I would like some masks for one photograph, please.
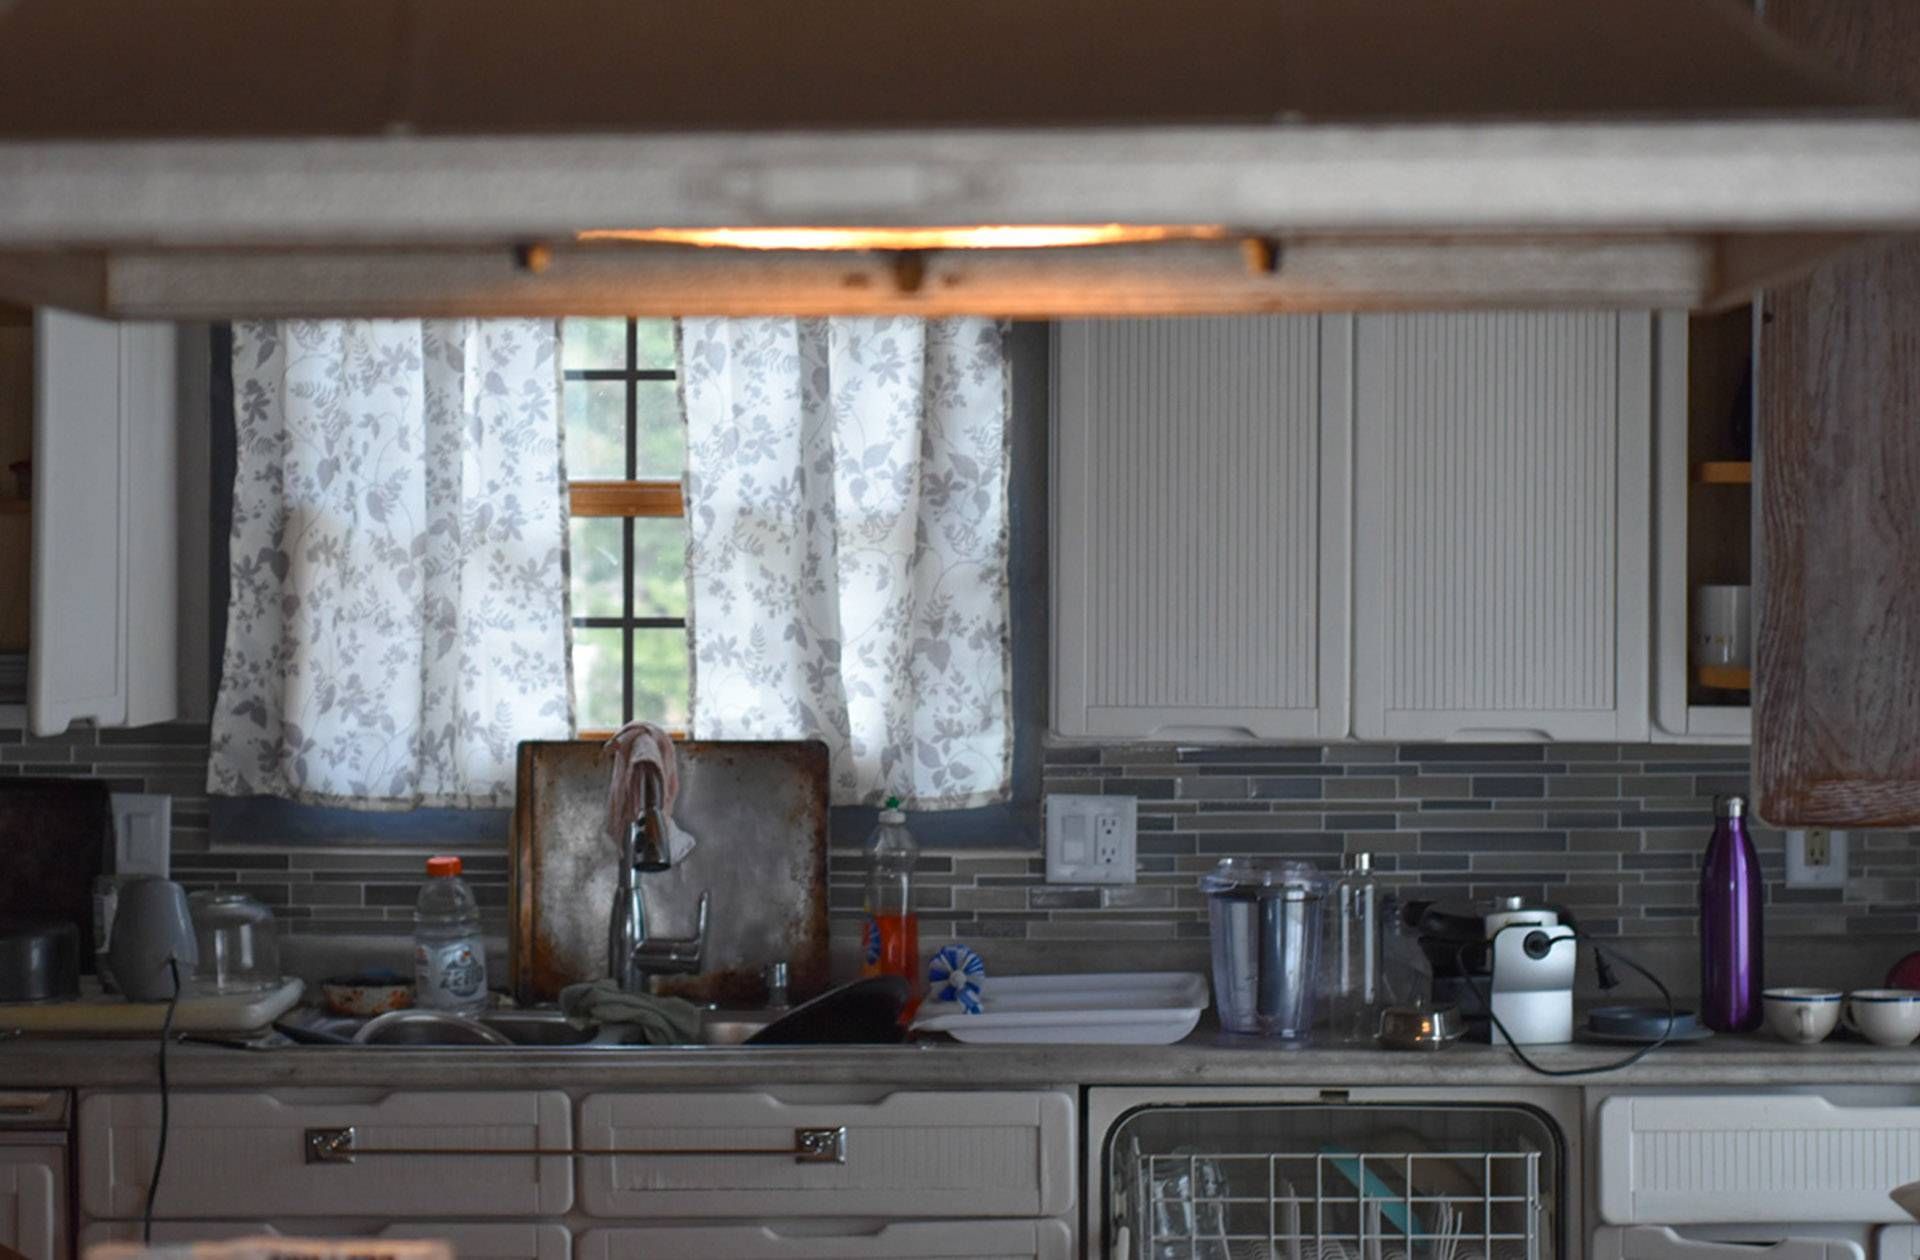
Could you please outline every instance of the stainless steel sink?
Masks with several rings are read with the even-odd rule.
[[[404,1047],[464,1048],[491,1050],[645,1049],[652,1048],[633,1025],[603,1025],[594,1029],[578,1029],[556,1008],[490,1011],[473,1018],[416,1008],[388,1013],[366,1022],[328,1019],[319,1015],[303,1022],[308,1028],[351,1038],[354,1044],[387,1048]],[[696,1045],[738,1046],[782,1012],[760,1010],[710,1009],[703,1012],[703,1025]]]
[[[764,1028],[785,1011],[709,1009],[703,1013],[701,1036],[704,1044],[716,1046],[737,1046]]]

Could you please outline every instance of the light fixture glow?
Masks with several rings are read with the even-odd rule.
[[[758,250],[856,251],[861,250],[900,251],[940,249],[1020,249],[1156,242],[1174,240],[1213,240],[1229,235],[1220,225],[1138,225],[1113,223],[1081,225],[1009,225],[890,227],[879,226],[592,229],[577,233],[580,242],[659,243]]]

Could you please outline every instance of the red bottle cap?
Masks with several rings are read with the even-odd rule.
[[[437,877],[458,876],[463,870],[461,857],[455,856],[434,856],[429,858],[426,864],[426,870],[429,876]]]

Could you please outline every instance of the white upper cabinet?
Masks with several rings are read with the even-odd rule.
[[[1640,740],[1648,736],[1649,444],[1653,389],[1651,316],[1643,312],[1506,312],[1359,317],[1355,334],[1355,734],[1367,740]]]
[[[1348,566],[1351,318],[1290,316],[1069,322],[1056,328],[1053,391],[1053,724],[1061,735],[1205,740],[1334,738],[1348,733]]]
[[[177,715],[177,446],[175,337],[172,324],[119,323],[44,309],[36,313],[32,593],[29,711],[35,734],[59,734],[74,720],[89,719],[102,726],[135,726],[169,720]]]

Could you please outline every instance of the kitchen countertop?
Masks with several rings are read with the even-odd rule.
[[[169,1080],[175,1088],[326,1086],[625,1089],[831,1084],[934,1088],[1069,1086],[1456,1086],[1511,1085],[1732,1087],[1853,1084],[1920,1085],[1920,1045],[1896,1050],[1836,1040],[1814,1047],[1789,1046],[1762,1036],[1729,1036],[1656,1051],[1632,1068],[1593,1076],[1551,1079],[1529,1072],[1508,1050],[1462,1043],[1435,1053],[1331,1049],[1288,1050],[1203,1029],[1174,1046],[965,1046],[945,1041],[890,1047],[799,1047],[571,1050],[375,1048],[292,1048],[253,1051],[183,1043],[169,1050]],[[156,1082],[154,1044],[140,1039],[46,1039],[0,1042],[0,1088],[71,1087],[152,1087]],[[1620,1046],[1575,1046],[1533,1049],[1543,1067],[1583,1067],[1606,1063],[1626,1053]]]

